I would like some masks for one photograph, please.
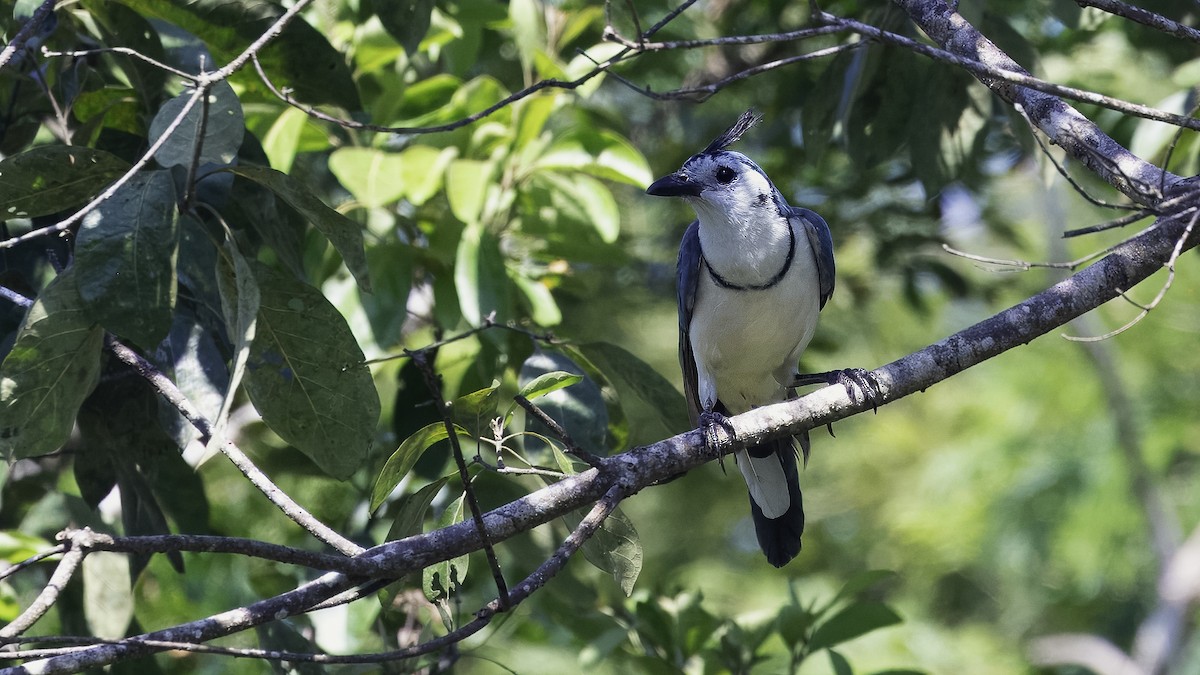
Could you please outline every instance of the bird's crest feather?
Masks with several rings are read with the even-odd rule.
[[[731,127],[707,146],[704,153],[713,153],[724,149],[738,141],[743,135],[762,120],[762,116],[756,113],[752,108],[743,113]]]

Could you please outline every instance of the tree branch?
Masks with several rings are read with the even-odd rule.
[[[1182,179],[1159,168],[1132,154],[1076,110],[1055,96],[972,70],[978,79],[1010,104],[1019,105],[1049,138],[1115,188],[1138,203],[1153,204],[1162,199],[1163,193]],[[1027,77],[1027,72],[942,0],[894,0],[925,33],[948,52],[995,69]],[[1200,123],[1192,118],[1189,128]]]

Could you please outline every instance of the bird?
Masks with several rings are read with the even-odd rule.
[[[750,109],[702,151],[690,157],[680,169],[651,183],[647,195],[682,198],[695,212],[696,218],[686,229],[679,250],[677,276],[680,363],[691,422],[709,431],[717,424],[729,429],[726,417],[795,397],[797,385],[817,383],[852,382],[869,393],[864,371],[854,369],[802,375],[797,371],[799,359],[815,334],[819,314],[834,292],[835,268],[832,236],[827,221],[810,209],[791,206],[763,170],[746,155],[728,149],[763,118]],[[808,463],[808,432],[769,441],[735,452],[735,461],[748,486],[752,518],[758,543],[770,564],[780,568],[799,555],[805,522],[799,478],[797,445]]]

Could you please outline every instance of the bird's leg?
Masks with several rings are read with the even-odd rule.
[[[720,438],[717,433],[718,426],[729,436],[733,437],[735,433],[732,425],[725,414],[710,403],[706,404],[698,419],[699,424],[704,433],[706,442],[711,449],[719,446]],[[724,473],[725,470],[723,461],[726,453],[722,451],[717,459]]]
[[[791,385],[796,387],[815,384],[842,385],[853,403],[866,402],[870,403],[873,411],[877,412],[878,404],[881,394],[881,387],[875,375],[870,371],[859,368],[848,368],[826,372],[796,375]]]

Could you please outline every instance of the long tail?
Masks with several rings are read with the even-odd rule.
[[[782,567],[796,556],[801,549],[801,538],[805,523],[796,452],[792,439],[785,438],[749,448],[737,454],[738,465],[749,488],[751,509],[758,542],[768,561],[776,567]],[[807,433],[799,440],[803,448],[807,446]]]

